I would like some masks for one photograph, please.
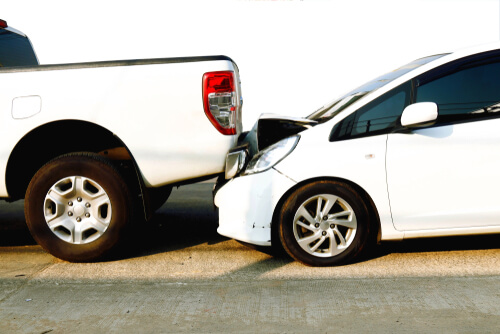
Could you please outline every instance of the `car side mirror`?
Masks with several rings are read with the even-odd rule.
[[[409,128],[429,126],[434,124],[437,119],[438,115],[438,107],[436,103],[432,102],[421,102],[413,104],[406,107],[403,112],[401,118],[401,125]]]

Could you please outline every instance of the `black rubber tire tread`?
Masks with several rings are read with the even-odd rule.
[[[117,248],[123,240],[129,226],[134,217],[134,203],[129,189],[122,176],[110,161],[96,154],[88,152],[80,152],[62,155],[50,161],[38,170],[32,179],[28,187],[25,198],[25,214],[28,227],[34,239],[48,252],[61,259],[72,262],[88,262],[101,259]],[[90,243],[77,245],[66,242],[57,237],[49,228],[45,219],[43,210],[45,197],[49,189],[59,180],[65,177],[75,175],[82,176],[90,178],[97,182],[106,192],[111,202],[113,212],[110,224],[102,236]]]
[[[279,235],[282,246],[291,257],[304,264],[310,266],[334,266],[347,264],[360,255],[366,246],[369,240],[370,230],[373,226],[371,220],[367,207],[361,196],[349,185],[341,182],[329,180],[316,181],[303,185],[290,194],[281,207],[279,217]],[[319,194],[332,194],[340,197],[347,201],[354,211],[357,220],[357,224],[356,234],[353,241],[348,248],[336,256],[324,258],[315,256],[308,253],[301,248],[297,242],[293,233],[293,220],[296,212],[300,205],[310,198]]]

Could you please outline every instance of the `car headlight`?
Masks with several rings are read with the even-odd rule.
[[[300,138],[300,135],[294,135],[281,140],[278,142],[264,149],[254,156],[243,173],[241,175],[246,175],[258,173],[266,171],[274,166],[292,152],[296,146]]]

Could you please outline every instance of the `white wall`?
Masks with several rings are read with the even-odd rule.
[[[269,112],[300,116],[305,116],[339,95],[379,75],[416,58],[472,45],[499,40],[499,0],[419,0],[269,1],[167,1],[91,0],[83,1],[43,0],[17,0],[2,3],[0,17],[30,37],[42,64],[106,60],[225,54],[234,59],[240,68],[244,97],[244,127],[249,130],[260,113]]]

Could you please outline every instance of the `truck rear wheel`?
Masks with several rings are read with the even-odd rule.
[[[73,153],[56,158],[45,165],[35,174],[28,187],[25,199],[25,213],[27,224],[34,239],[46,250],[53,255],[64,260],[75,262],[86,262],[101,258],[117,247],[133,217],[133,200],[127,185],[118,171],[109,161],[93,153]]]

